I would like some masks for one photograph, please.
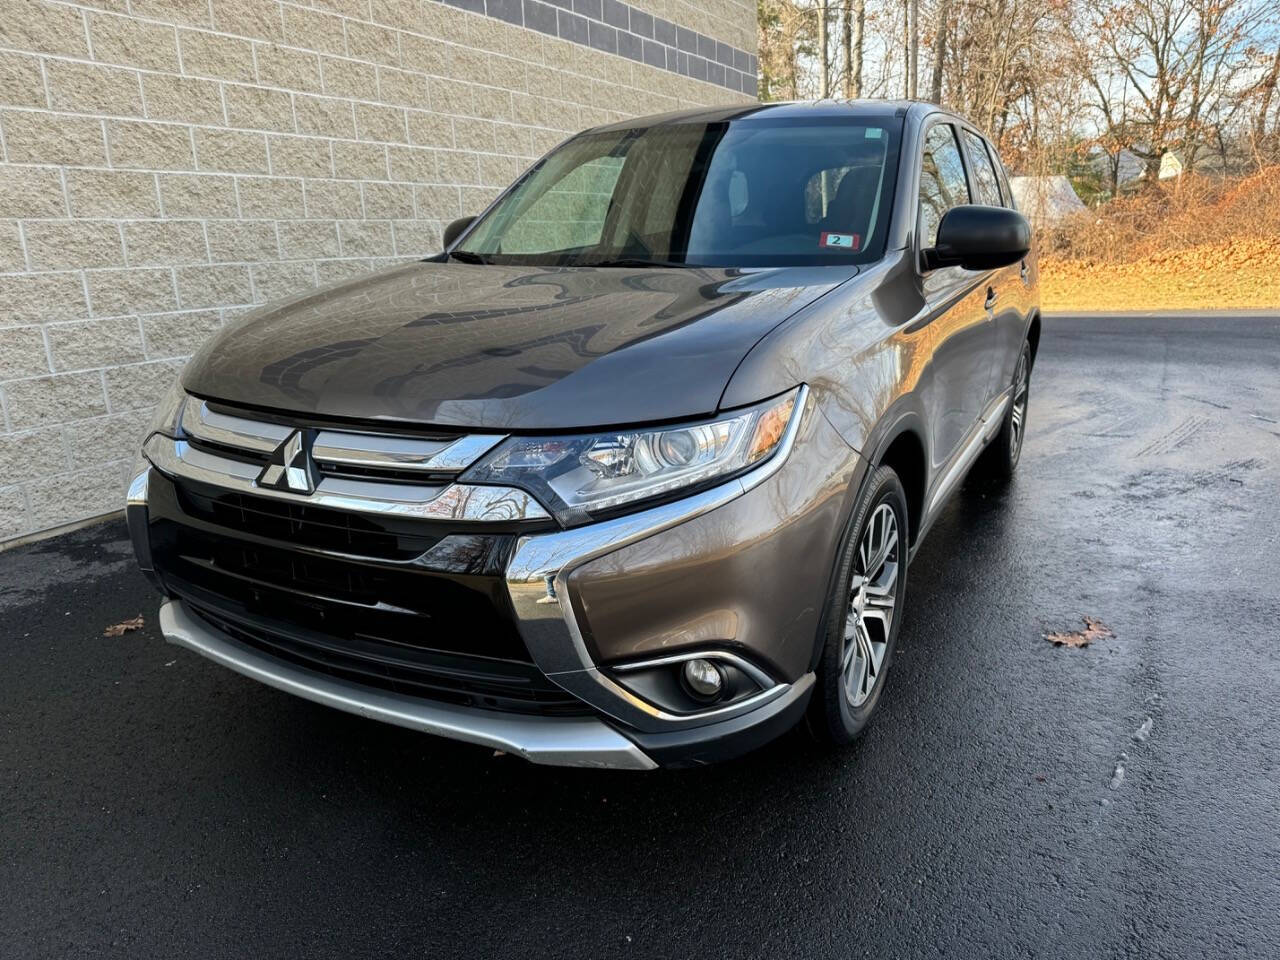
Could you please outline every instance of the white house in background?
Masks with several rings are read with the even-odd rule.
[[[1116,185],[1120,188],[1135,184],[1144,179],[1146,172],[1145,162],[1130,150],[1122,149],[1116,154],[1110,156],[1096,147],[1090,156],[1089,163],[1093,170],[1107,182],[1110,178],[1113,163],[1117,163]],[[1158,175],[1159,180],[1175,179],[1185,171],[1185,155],[1180,152],[1170,151],[1162,155]],[[1195,164],[1196,171],[1201,174],[1220,175],[1224,173],[1224,165],[1220,154],[1202,150],[1197,157]]]
[[[1182,159],[1173,152],[1166,152],[1161,158],[1159,173],[1159,179],[1164,180],[1179,177],[1184,171],[1184,167]]]
[[[1222,175],[1227,171],[1222,157],[1219,153],[1207,151],[1201,151],[1196,158],[1194,168],[1197,173],[1204,175]],[[1185,156],[1179,152],[1169,151],[1162,156],[1159,174],[1159,180],[1173,179],[1180,176],[1186,169]]]
[[[1036,225],[1052,226],[1067,217],[1086,209],[1067,177],[1060,175],[1046,176],[1018,176],[1010,178],[1010,185],[1017,207]]]

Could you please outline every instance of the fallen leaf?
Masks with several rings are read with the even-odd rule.
[[[1113,770],[1113,774],[1108,785],[1112,791],[1118,791],[1123,786],[1126,776],[1125,762],[1126,756],[1122,753],[1120,758],[1116,763]]]
[[[1084,631],[1053,632],[1045,634],[1045,639],[1057,646],[1086,647],[1096,640],[1115,637],[1113,631],[1098,619],[1086,616],[1082,618],[1085,625]]]
[[[103,637],[120,637],[125,633],[141,629],[144,625],[144,619],[142,615],[138,615],[137,617],[106,627],[103,633]]]

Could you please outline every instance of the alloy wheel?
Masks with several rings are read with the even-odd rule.
[[[901,543],[897,515],[888,503],[882,503],[875,508],[865,527],[855,560],[845,626],[841,665],[844,693],[852,707],[859,707],[869,699],[883,670],[897,602]]]
[[[1011,460],[1017,462],[1023,438],[1028,401],[1029,385],[1028,358],[1025,352],[1020,356],[1015,382],[1015,388],[1010,420],[1010,452]]]

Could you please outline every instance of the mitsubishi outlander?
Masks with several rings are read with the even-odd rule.
[[[827,743],[848,744],[864,729],[884,692],[906,606],[909,560],[965,475],[1006,482],[1019,463],[1040,326],[1037,275],[1028,223],[1015,209],[996,149],[973,125],[928,103],[827,101],[696,110],[619,123],[577,134],[538,162],[481,214],[448,225],[441,254],[263,307],[223,330],[190,362],[157,411],[128,493],[127,518],[139,562],[164,596],[159,621],[166,639],[267,685],[362,716],[510,752],[540,763],[637,769],[701,764],[743,753],[801,723]]]

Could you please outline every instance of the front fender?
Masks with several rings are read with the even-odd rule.
[[[885,415],[901,410],[923,415],[918,398],[912,396],[921,377],[925,375],[933,348],[928,330],[912,330],[902,320],[915,316],[924,305],[918,290],[911,282],[910,262],[904,250],[896,252],[779,325],[754,346],[730,378],[721,402],[722,409],[743,406],[780,393],[802,382],[809,385],[820,411],[850,447],[866,456],[875,449],[885,429]]]

